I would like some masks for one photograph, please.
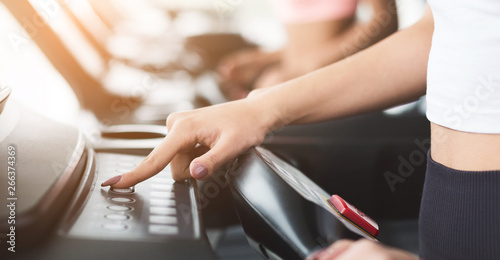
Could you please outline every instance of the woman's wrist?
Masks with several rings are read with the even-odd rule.
[[[289,117],[281,104],[282,101],[280,96],[276,95],[276,94],[273,88],[267,88],[263,89],[258,89],[251,92],[248,97],[241,101],[247,102],[252,112],[258,117],[262,127],[267,133],[287,125],[290,121]]]

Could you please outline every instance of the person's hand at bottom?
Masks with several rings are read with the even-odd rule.
[[[373,242],[365,239],[361,239],[357,241],[345,240],[340,240],[334,243],[327,248],[317,252],[308,257],[307,260],[361,260],[359,259],[368,260],[372,259],[377,260],[417,260],[419,259],[409,253],[402,250],[388,247],[376,242]]]
[[[164,139],[136,168],[125,174],[116,176],[102,183],[101,186],[111,186],[115,188],[123,188],[132,186],[155,175],[171,163],[173,178],[178,181],[192,177],[196,179],[205,179],[227,162],[253,146],[260,144],[269,130],[279,121],[280,116],[276,110],[249,98],[241,100],[190,111],[171,114],[167,120],[168,134]]]

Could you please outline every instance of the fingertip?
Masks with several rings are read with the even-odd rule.
[[[118,175],[113,177],[112,177],[102,183],[101,182],[101,187],[111,186],[115,184],[116,184],[122,180],[123,176],[122,175]]]
[[[140,181],[137,181],[133,178],[130,177],[131,172],[129,172],[127,173],[113,177],[114,178],[119,176],[122,178],[120,178],[116,181],[117,180],[113,180],[114,183],[110,183],[109,186],[112,188],[117,188],[121,189],[122,188],[126,188],[131,187],[138,183]],[[111,177],[110,181],[112,179]]]

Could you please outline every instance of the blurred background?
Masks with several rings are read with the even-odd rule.
[[[241,35],[247,42],[257,45],[267,50],[279,49],[287,40],[283,27],[267,0],[110,0],[31,0],[29,1],[43,20],[54,30],[63,43],[82,65],[85,72],[95,78],[112,91],[127,95],[143,94],[147,104],[168,103],[176,103],[173,110],[191,109],[190,105],[178,100],[189,100],[196,90],[194,75],[186,72],[187,68],[194,71],[200,67],[202,58],[199,54],[187,52],[185,48],[186,38],[198,35],[218,33],[232,33]],[[4,5],[0,4],[0,81],[2,85],[10,85],[14,90],[12,96],[16,99],[37,111],[51,118],[72,124],[76,124],[75,120],[80,112],[80,105],[64,73],[59,72],[32,38],[40,35],[45,26],[35,18],[18,21]],[[404,28],[416,22],[422,14],[425,7],[423,0],[398,0],[397,4],[398,10],[399,27]],[[174,64],[178,69],[161,75],[143,70],[142,65],[156,66],[159,70]],[[366,4],[361,3],[358,7],[358,16],[370,17],[370,11]],[[141,112],[146,117],[155,117],[145,109]],[[216,87],[204,87],[216,93]],[[158,85],[169,89],[157,90]],[[211,93],[218,102],[217,94]],[[50,43],[53,39],[44,39]],[[206,80],[203,84],[210,85]]]

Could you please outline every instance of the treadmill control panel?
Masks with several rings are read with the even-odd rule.
[[[188,181],[182,182],[175,182],[172,178],[169,165],[157,175],[134,187],[122,189],[115,189],[107,187],[100,187],[100,183],[113,176],[132,170],[145,156],[104,153],[96,153],[96,176],[87,200],[74,224],[69,229],[67,235],[73,237],[95,239],[130,240],[157,240],[191,238],[199,236],[197,211],[195,205],[193,186]]]

